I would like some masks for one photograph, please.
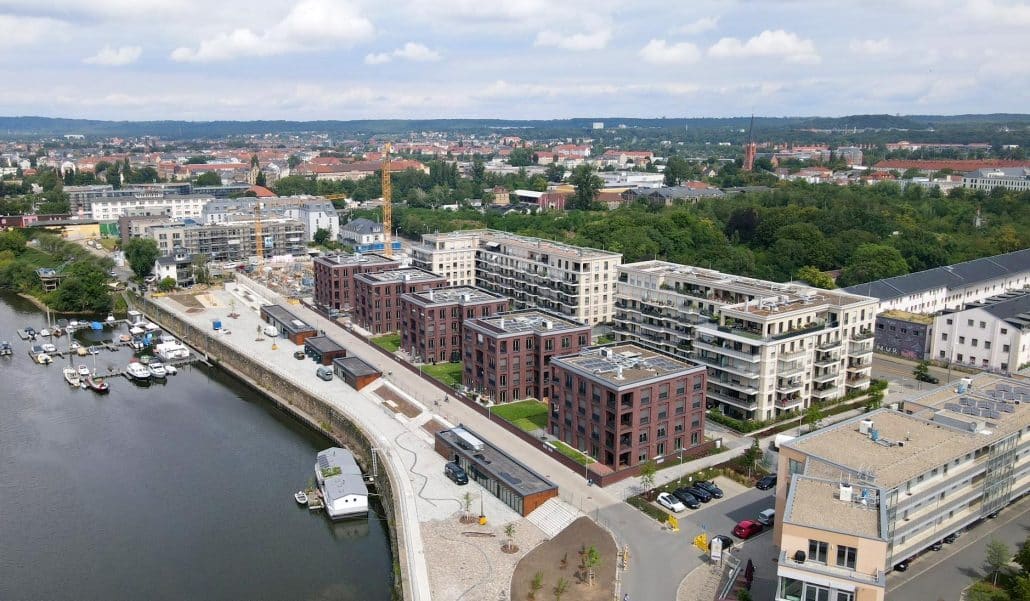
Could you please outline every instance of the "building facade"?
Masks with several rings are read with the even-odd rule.
[[[176,287],[188,287],[193,285],[195,281],[193,258],[188,252],[181,248],[173,249],[173,254],[158,257],[155,262],[153,272],[156,277],[156,281],[160,282],[166,278],[170,278],[175,281]]]
[[[1030,168],[1024,167],[1014,167],[1012,168],[991,168],[981,169],[965,174],[962,180],[962,187],[978,190],[990,191],[997,187],[1005,188],[1014,191],[1030,191]]]
[[[820,587],[845,594],[834,598],[883,600],[887,577],[895,565],[924,551],[947,536],[1000,511],[1030,490],[1030,387],[1024,381],[983,373],[954,385],[945,386],[905,400],[900,410],[882,409],[832,425],[780,445],[775,515],[774,536],[781,551],[777,568],[780,590],[777,598],[798,600],[797,591]]]
[[[314,299],[317,305],[328,311],[351,311],[354,307],[355,275],[361,273],[371,273],[396,269],[400,267],[399,262],[381,255],[356,253],[351,255],[327,255],[316,257],[313,262],[314,282]]]
[[[113,221],[124,215],[130,214],[141,215],[162,215],[175,219],[201,219],[204,205],[215,199],[211,195],[189,195],[167,194],[162,191],[133,190],[131,195],[94,197],[90,199],[88,214],[99,221]]]
[[[651,459],[670,457],[704,442],[706,368],[632,343],[583,348],[578,353],[558,356],[551,360],[552,380],[551,410],[548,419],[549,433],[615,471],[632,467]]]
[[[966,365],[980,369],[1004,372],[1016,371],[1030,365],[1030,291],[1014,291],[979,302],[967,304],[962,310],[944,312],[934,317],[931,356],[935,360]]]
[[[182,247],[192,254],[202,254],[215,261],[233,261],[244,260],[257,255],[256,226],[254,221],[249,219],[210,225],[177,223],[144,227],[144,236],[154,239],[163,254],[169,254],[177,247]],[[298,221],[287,219],[262,219],[261,224],[264,257],[280,255],[300,255],[307,253],[304,225]]]
[[[401,307],[401,347],[411,356],[428,363],[461,361],[462,325],[466,319],[483,318],[508,311],[510,301],[505,297],[477,288],[465,286],[452,286],[432,289],[422,292],[405,294],[400,297]]]
[[[844,292],[879,298],[879,311],[898,310],[914,313],[932,314],[949,309],[960,309],[965,303],[981,301],[1010,290],[1021,289],[1030,286],[1030,248],[1008,253],[875,281],[844,288]]]
[[[589,326],[546,311],[528,309],[464,321],[462,346],[463,378],[465,386],[474,392],[500,403],[528,398],[549,399],[551,395],[552,375],[550,364],[553,357],[575,353],[591,343],[591,330]]]
[[[430,271],[446,277],[451,286],[476,286],[476,256],[479,236],[474,232],[453,232],[449,234],[427,234],[423,236],[421,245],[412,245],[410,250],[413,266]]]
[[[446,279],[431,272],[415,268],[402,268],[397,269],[354,274],[355,309],[352,317],[358,325],[374,334],[381,334],[401,331],[402,322],[402,309],[401,296],[405,294],[416,293],[447,286]]]
[[[699,362],[708,367],[707,398],[710,405],[719,406],[723,412],[737,418],[768,419],[788,410],[802,410],[815,402],[838,398],[850,391],[868,388],[870,381],[876,299],[793,284],[781,284],[661,261],[648,261],[620,266],[615,319],[618,339],[633,342],[679,357]]]
[[[933,328],[933,317],[925,315],[892,310],[883,312],[877,315],[875,325],[874,345],[877,352],[895,355],[917,361],[928,359],[930,353]]]

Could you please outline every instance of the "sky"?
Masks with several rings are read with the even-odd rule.
[[[463,118],[553,119],[583,117],[837,116],[868,113],[913,114],[1029,112],[1030,97],[1030,2],[1013,0],[870,0],[846,3],[833,0],[389,0],[41,0],[0,0],[0,114],[124,120]]]

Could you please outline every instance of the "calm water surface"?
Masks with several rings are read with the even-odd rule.
[[[390,550],[385,522],[375,514],[366,521],[334,523],[295,504],[291,494],[312,479],[315,453],[328,444],[222,371],[194,363],[163,383],[141,388],[123,378],[113,378],[108,396],[68,387],[60,373],[67,360],[47,366],[34,365],[28,354],[29,342],[19,340],[15,331],[26,326],[45,328],[46,317],[22,298],[0,293],[0,339],[13,343],[15,356],[0,358],[0,600],[170,599],[253,600],[331,599],[376,601],[389,599],[392,582]],[[132,354],[127,350],[97,355],[97,368],[123,367]],[[54,340],[59,349],[68,345],[68,336]],[[92,364],[91,358],[75,358],[74,363]],[[95,338],[115,338],[110,329]]]

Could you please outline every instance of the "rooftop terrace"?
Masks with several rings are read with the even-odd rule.
[[[505,296],[487,291],[480,288],[468,286],[454,286],[438,288],[423,292],[411,293],[407,295],[421,304],[450,304],[454,303],[469,304],[506,300]]]
[[[478,326],[487,331],[500,334],[539,333],[551,333],[567,330],[590,329],[585,324],[551,313],[535,309],[528,309],[520,311],[508,312],[485,318],[479,318],[468,323]]]
[[[316,258],[316,260],[330,263],[334,265],[355,265],[368,264],[397,263],[397,261],[378,254],[370,253],[363,254],[361,253],[338,255],[328,255]]]
[[[590,377],[618,387],[628,386],[651,379],[704,371],[705,367],[701,366],[651,350],[635,344],[613,345],[587,348],[574,355],[552,358],[552,365],[580,372]]]
[[[431,272],[416,268],[401,268],[372,273],[364,273],[355,275],[356,279],[362,279],[372,283],[416,282],[420,282],[436,280],[446,281],[444,277]]]

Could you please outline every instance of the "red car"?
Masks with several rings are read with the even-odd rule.
[[[764,527],[756,521],[750,520],[744,520],[740,522],[733,528],[732,533],[739,538],[743,539],[747,539],[761,532]]]

